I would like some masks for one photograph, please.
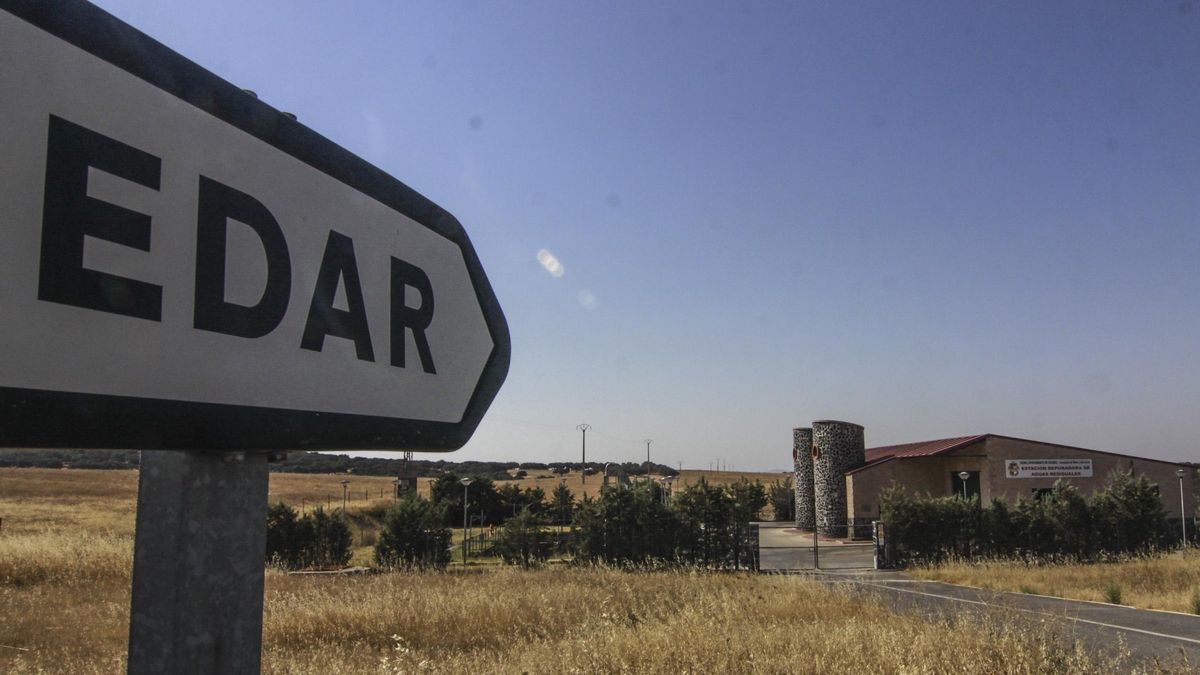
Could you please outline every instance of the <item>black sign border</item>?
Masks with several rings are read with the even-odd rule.
[[[506,377],[512,352],[507,322],[465,230],[453,216],[400,181],[99,8],[79,0],[0,0],[0,8],[200,109],[395,210],[452,241],[460,248],[494,346],[460,423],[235,405],[0,387],[0,446],[188,450],[287,450],[291,449],[456,450],[469,440]]]

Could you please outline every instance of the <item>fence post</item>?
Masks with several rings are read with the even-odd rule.
[[[883,521],[872,521],[872,536],[874,547],[874,557],[875,569],[891,569],[894,565],[894,547],[889,537],[887,524]]]

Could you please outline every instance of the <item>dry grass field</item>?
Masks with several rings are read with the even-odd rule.
[[[512,481],[523,489],[535,487],[540,487],[549,495],[559,483],[565,483],[577,499],[585,495],[594,497],[598,495],[603,484],[603,476],[599,475],[586,476],[586,482],[581,474],[576,472],[562,476],[552,475],[549,471],[531,470],[526,477]],[[710,471],[685,469],[680,474],[672,488],[675,492],[704,478],[711,484],[718,485],[731,484],[743,479],[762,482],[765,487],[774,481],[783,478],[784,474],[773,472],[754,472]],[[421,479],[420,489],[427,491],[427,479]],[[631,481],[645,480],[643,477],[630,476]],[[659,480],[662,476],[652,475],[652,479]]]
[[[679,572],[644,572],[559,568],[532,571],[498,568],[474,573],[389,574],[349,577],[310,577],[268,571],[264,621],[264,672],[269,673],[687,673],[954,673],[959,672],[1070,673],[1131,672],[1131,665],[1118,657],[1099,657],[1058,641],[1055,624],[1008,624],[1003,616],[950,622],[895,614],[870,598],[847,595],[798,578]],[[130,540],[123,536],[87,538],[64,535],[13,534],[0,538],[0,633],[0,673],[117,673],[123,668],[128,610]]]
[[[1120,595],[1120,603],[1137,607],[1200,614],[1200,551],[1193,549],[1160,557],[1136,558],[1110,563],[1084,564],[1030,565],[1017,562],[955,562],[938,566],[909,570],[914,576],[995,590],[1030,593],[1103,602],[1109,601],[1114,591]]]
[[[848,595],[799,578],[669,571],[635,572],[556,566],[532,572],[500,567],[451,573],[313,577],[268,570],[264,619],[264,671],[268,673],[672,673],[948,673],[957,672],[1070,673],[1131,672],[1133,665],[1119,657],[1093,655],[1058,639],[1059,627],[1052,623],[1016,623],[999,614],[982,620],[946,620],[896,614],[869,597]],[[123,671],[126,644],[136,476],[135,472],[3,469],[0,478],[0,673],[115,673]],[[287,501],[316,499],[345,477],[275,474],[270,487]],[[353,485],[371,480],[352,476]]]

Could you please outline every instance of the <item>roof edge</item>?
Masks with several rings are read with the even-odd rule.
[[[898,457],[894,455],[887,455],[845,472],[845,475],[849,475],[870,469],[882,464],[898,459]]]

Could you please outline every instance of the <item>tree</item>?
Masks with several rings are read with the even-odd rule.
[[[303,566],[308,556],[307,552],[312,546],[312,537],[313,533],[310,522],[300,519],[295,509],[280,501],[269,506],[267,516],[266,541],[266,561],[270,564],[277,565],[286,569],[295,569]]]
[[[1140,552],[1166,545],[1171,536],[1166,514],[1163,510],[1158,486],[1150,481],[1144,474],[1134,475],[1132,471],[1116,469],[1108,475],[1104,491],[1093,496],[1091,503],[1098,537],[1104,550],[1110,553],[1135,551]]]
[[[751,523],[758,520],[761,512],[768,502],[767,494],[762,484],[758,481],[750,482],[744,478],[725,488],[732,500],[731,534],[734,567],[738,569],[747,558],[746,546]]]
[[[501,517],[502,520],[515,516],[525,505],[525,500],[521,489],[517,486],[511,483],[507,483],[498,489],[499,500],[503,514]]]
[[[501,529],[495,543],[496,550],[505,562],[527,568],[535,566],[543,562],[549,557],[552,545],[541,529],[542,521],[526,506],[519,514],[509,519]]]
[[[375,558],[377,563],[385,567],[401,567],[409,569],[443,569],[450,561],[451,532],[444,525],[444,514],[441,508],[415,494],[396,503],[384,513],[382,530],[375,546]]]
[[[461,476],[452,472],[446,472],[436,478],[430,485],[430,501],[440,508],[444,509],[444,524],[450,527],[461,527],[463,522],[463,511],[464,489],[460,482]],[[472,482],[467,491],[468,512],[473,516],[483,515],[485,521],[481,524],[500,522],[505,516],[499,495],[493,481],[487,478],[472,477]]]
[[[319,505],[311,515],[306,515],[301,521],[311,519],[312,535],[312,546],[309,551],[311,557],[307,560],[308,566],[323,568],[341,567],[346,565],[351,557],[352,532],[344,519],[327,514]]]
[[[679,554],[683,560],[695,565],[710,566],[724,566],[733,559],[732,521],[734,514],[734,501],[727,492],[719,487],[711,485],[703,478],[698,482],[688,486],[672,499],[672,508],[679,522]]]
[[[672,512],[662,504],[660,490],[656,483],[645,482],[630,487],[612,486],[603,489],[598,499],[585,498],[577,509],[573,524],[573,531],[578,558],[585,560],[600,560],[612,564],[645,564],[651,562],[672,560],[674,556],[674,534],[677,528],[677,522]]]
[[[792,477],[787,477],[781,480],[774,481],[767,490],[768,499],[774,513],[773,520],[779,522],[794,521],[796,517],[796,498],[794,485]]]
[[[535,486],[530,488],[526,488],[523,495],[525,508],[527,508],[535,515],[541,517],[545,514],[546,508],[546,495],[544,489],[539,486]]]
[[[565,483],[560,483],[553,491],[551,499],[551,510],[558,524],[565,524],[571,521],[575,507],[575,502],[573,494]]]

